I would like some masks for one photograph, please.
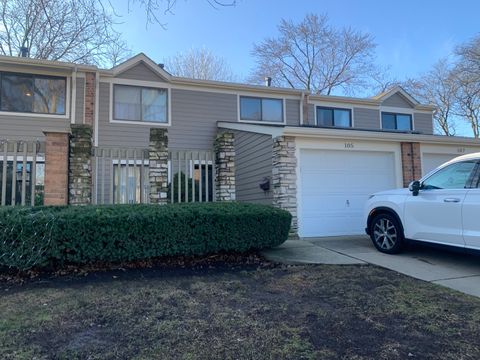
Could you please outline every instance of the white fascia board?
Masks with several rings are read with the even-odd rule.
[[[284,127],[282,126],[270,126],[257,124],[241,123],[229,122],[225,122],[219,121],[221,122],[217,122],[217,127],[223,129],[235,130],[270,135],[274,138],[283,135]]]
[[[288,136],[292,136],[308,138],[321,138],[354,139],[376,141],[418,142],[435,144],[456,145],[463,145],[480,146],[480,140],[475,138],[435,135],[413,134],[373,131],[351,130],[343,130],[306,127],[287,127],[284,128],[283,135]]]

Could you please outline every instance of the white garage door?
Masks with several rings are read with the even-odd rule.
[[[393,152],[348,151],[328,150],[300,150],[300,172],[301,200],[299,219],[299,236],[304,237],[347,235],[364,234],[365,225],[363,218],[364,205],[369,195],[375,192],[390,189],[396,187],[395,170],[395,157]]]
[[[456,154],[452,154],[430,153],[423,153],[422,156],[422,175],[425,175],[439,166],[448,161],[460,155]]]

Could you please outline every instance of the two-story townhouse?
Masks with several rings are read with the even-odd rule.
[[[310,94],[301,90],[189,79],[172,76],[144,54],[140,54],[111,69],[23,58],[0,57],[0,139],[42,140],[45,132],[68,132],[72,124],[90,124],[93,130],[92,141],[96,149],[148,148],[150,128],[167,128],[169,151],[212,152],[215,137],[220,132],[230,132],[234,135],[236,200],[271,204],[290,210],[295,217],[294,226],[301,237],[359,234],[363,232],[362,214],[365,201],[372,192],[403,186],[447,160],[460,154],[479,151],[480,142],[470,138],[433,135],[433,107],[419,102],[399,87],[372,98],[358,98]],[[137,170],[137,158],[133,164],[118,154],[94,164],[95,194],[103,202],[121,202],[125,197],[104,189],[126,189],[138,183],[143,174]],[[192,179],[200,176],[208,185],[213,179],[213,158],[192,160],[171,158],[169,162],[169,183],[180,173]],[[141,201],[143,197],[135,194],[132,201]]]

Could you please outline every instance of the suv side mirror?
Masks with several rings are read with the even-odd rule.
[[[409,189],[412,193],[413,196],[418,196],[421,185],[420,181],[416,180],[417,181],[412,181],[409,185]]]

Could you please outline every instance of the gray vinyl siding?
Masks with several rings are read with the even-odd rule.
[[[165,80],[144,63],[140,61],[140,63],[118,75],[119,78],[148,81],[165,81]]]
[[[250,132],[240,131],[234,131],[234,142],[236,155],[235,164],[236,199],[239,201],[272,205],[272,190],[265,192],[259,186],[261,181],[267,176],[271,181],[272,173],[272,153],[273,141],[270,135],[259,134]]]
[[[425,134],[433,134],[433,116],[432,114],[420,113],[414,113],[414,130]]]
[[[212,149],[214,138],[217,132],[217,121],[237,122],[237,96],[233,94],[227,94],[198,91],[172,89],[171,93],[172,99],[172,125],[169,129],[169,147],[172,149],[195,149],[208,150]]]
[[[378,109],[354,108],[353,111],[353,120],[354,128],[365,129],[380,129],[380,114]]]
[[[76,91],[75,112],[75,123],[78,124],[82,124],[84,120],[84,109],[85,87],[85,79],[83,78],[77,78],[76,83]]]
[[[41,140],[44,139],[44,135],[43,131],[60,132],[65,132],[70,130],[70,119],[62,119],[43,117],[16,116],[6,115],[0,115],[0,139],[21,140],[33,140],[37,139]]]
[[[298,100],[287,99],[285,102],[286,104],[286,124],[290,126],[298,126],[300,123],[300,101]]]
[[[217,131],[217,121],[237,121],[237,95],[185,90],[171,89],[171,105],[172,125],[168,127],[169,149],[186,150],[212,150],[214,138]],[[148,147],[149,141],[149,130],[150,126],[141,124],[122,124],[109,122],[110,86],[106,83],[100,83],[99,128],[99,145],[112,147],[116,146],[127,147]]]
[[[401,95],[397,93],[384,100],[382,104],[383,106],[387,106],[405,108],[412,108],[411,104]]]

